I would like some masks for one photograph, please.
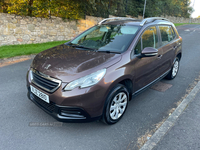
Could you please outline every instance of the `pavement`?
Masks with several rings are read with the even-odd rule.
[[[200,108],[199,110],[200,104],[200,80],[195,87],[193,89],[188,95],[176,109],[162,125],[152,136],[140,149],[141,150],[194,150],[200,150]]]
[[[31,59],[32,59],[36,56],[33,54],[29,55],[19,56],[17,56],[9,58],[0,59],[0,67],[2,67],[13,64],[17,63]]]

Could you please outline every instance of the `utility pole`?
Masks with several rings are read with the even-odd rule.
[[[111,0],[109,0],[108,11],[108,17],[109,19],[110,11]]]
[[[144,18],[146,6],[146,0],[145,0],[143,13],[143,20]]]
[[[127,15],[127,1],[129,0],[126,0],[126,3],[125,12]]]

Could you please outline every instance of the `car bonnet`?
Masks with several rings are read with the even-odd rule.
[[[68,46],[64,44],[63,44],[44,51],[38,54],[34,59],[31,65],[32,68],[37,70],[42,73],[47,75],[61,80],[64,82],[70,82],[74,80],[89,74],[97,71],[104,68],[107,68],[120,61],[121,57],[121,54],[116,54],[103,52],[99,52],[90,50],[85,50]]]

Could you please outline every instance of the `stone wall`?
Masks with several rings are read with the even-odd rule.
[[[0,46],[3,45],[21,44],[32,43],[41,43],[51,41],[55,41],[70,40],[83,31],[96,24],[104,18],[100,18],[88,16],[87,15],[86,20],[72,21],[66,20],[62,20],[62,19],[57,17],[53,17],[50,19],[31,17],[25,17],[14,15],[7,14],[3,13],[0,13]],[[188,22],[196,23],[200,23],[200,19],[196,19],[182,18],[166,16],[164,17],[167,18],[171,21],[175,23],[190,23]]]
[[[55,41],[70,40],[83,31],[99,22],[102,18],[91,17],[87,16],[86,20],[73,21],[63,20],[61,19],[63,18],[53,17],[50,19],[31,17],[25,17],[14,15],[7,14],[3,13],[0,13],[0,46],[3,45],[7,45],[33,43],[41,43],[51,41]]]

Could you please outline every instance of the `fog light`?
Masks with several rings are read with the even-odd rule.
[[[30,99],[33,100],[34,100],[34,96],[30,91]]]
[[[60,112],[61,116],[63,116],[73,118],[81,119],[85,119],[86,117],[81,114],[81,112],[77,111],[73,111],[61,110],[61,114]]]

